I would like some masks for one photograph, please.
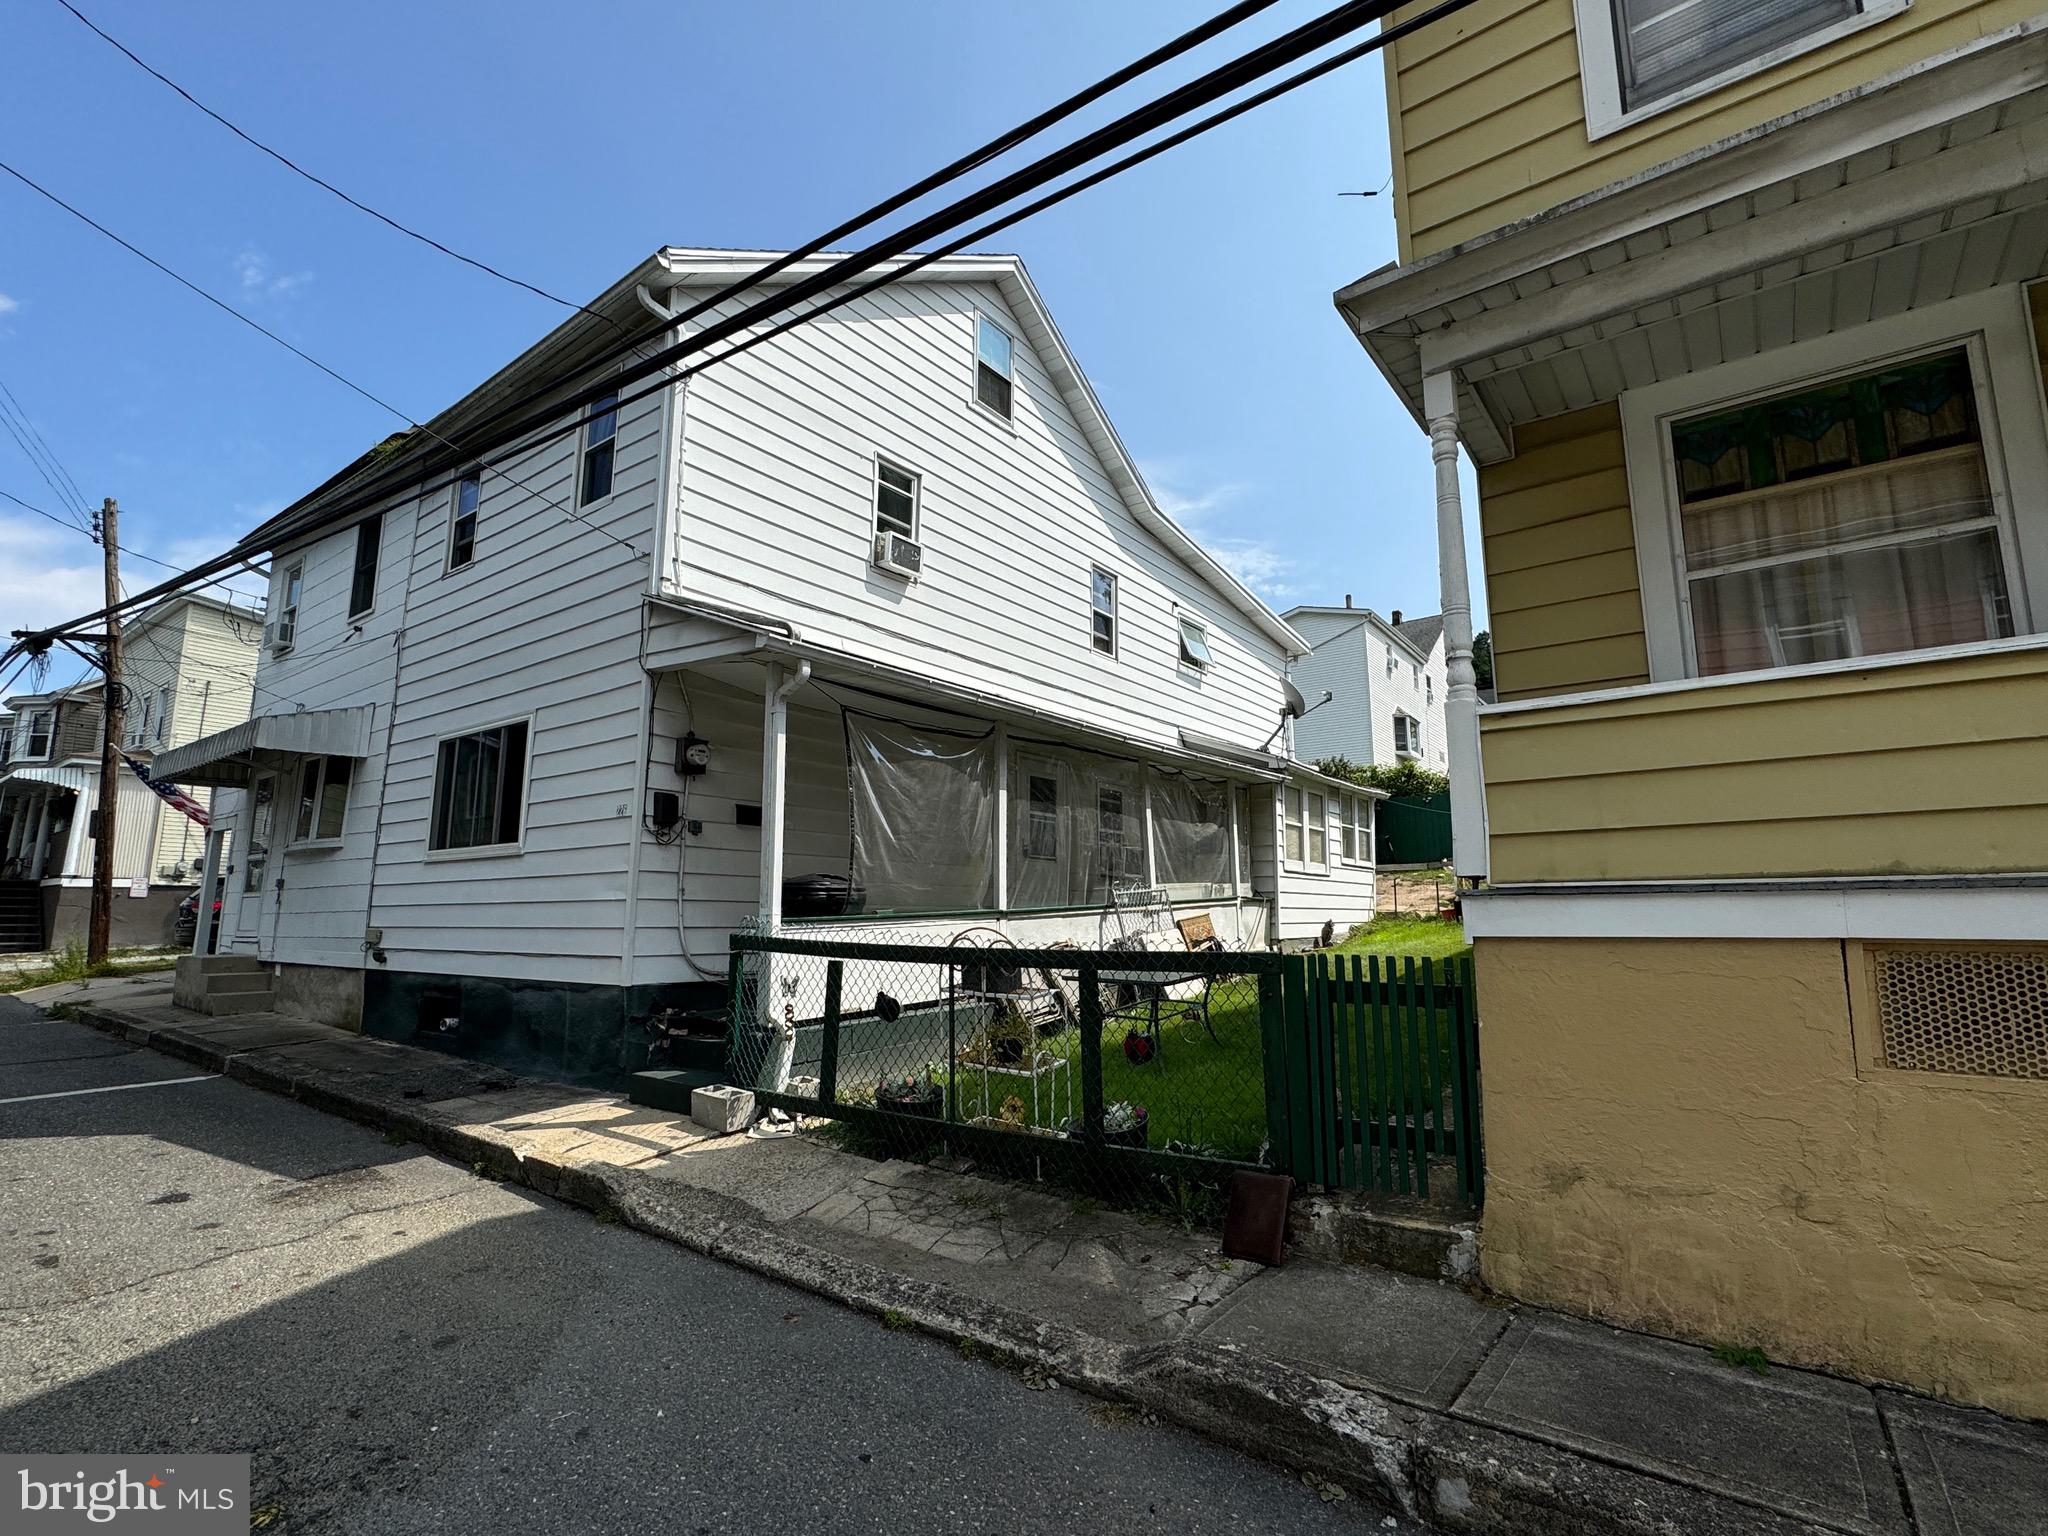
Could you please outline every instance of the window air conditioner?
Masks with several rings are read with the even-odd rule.
[[[921,575],[922,557],[921,546],[915,541],[900,534],[884,531],[875,537],[873,563],[877,568],[914,579]]]

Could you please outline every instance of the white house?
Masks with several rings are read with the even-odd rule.
[[[1385,620],[1370,609],[1353,608],[1348,594],[1342,607],[1304,606],[1291,609],[1284,617],[1309,644],[1312,652],[1296,662],[1292,673],[1298,686],[1311,702],[1330,692],[1332,697],[1293,725],[1296,755],[1309,763],[1340,756],[1358,765],[1412,762],[1438,772],[1448,772],[1448,747],[1444,726],[1444,702],[1448,684],[1441,615],[1406,620],[1397,608]]]
[[[637,1064],[636,1016],[721,998],[731,933],[750,925],[942,941],[970,925],[998,926],[1021,942],[1100,938],[1111,881],[1157,884],[1234,944],[1303,940],[1370,915],[1371,798],[1278,756],[1301,637],[1158,510],[1016,258],[949,258],[684,382],[612,398],[480,466],[456,462],[369,506],[348,506],[351,489],[421,444],[394,439],[251,535],[244,549],[272,551],[271,631],[258,674],[262,711],[246,726],[171,754],[163,769],[188,782],[245,786],[223,948],[275,963],[278,1005],[400,1037],[425,1026],[464,1048],[600,1074]],[[676,338],[675,315],[770,256],[666,248],[427,427],[423,441],[455,439],[490,411],[614,345],[622,328]]]
[[[93,814],[98,806],[104,687],[98,675],[79,685],[8,699],[12,728],[0,728],[0,945],[30,950],[85,938],[94,860]],[[249,716],[263,615],[211,596],[187,593],[154,604],[124,624],[124,754],[142,763]],[[114,872],[117,888],[109,935],[116,946],[171,943],[176,905],[197,880],[206,837],[198,823],[151,792],[139,778],[123,770],[115,815]]]

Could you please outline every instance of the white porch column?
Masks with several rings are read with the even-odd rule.
[[[208,830],[204,837],[193,954],[203,956],[209,953],[214,930],[213,890],[220,863],[222,834]]]
[[[32,857],[27,872],[29,878],[39,880],[43,877],[52,817],[51,808],[54,797],[53,791],[45,788],[39,797]]]
[[[1477,714],[1478,698],[1472,658],[1473,633],[1461,493],[1458,475],[1458,423],[1455,375],[1443,370],[1424,379],[1424,401],[1433,458],[1442,609],[1447,661],[1446,722],[1453,823],[1453,866],[1459,880],[1483,880],[1487,872],[1485,813]]]
[[[759,914],[764,933],[778,932],[782,918],[782,875],[787,767],[787,702],[784,667],[771,663],[765,669],[762,763]]]

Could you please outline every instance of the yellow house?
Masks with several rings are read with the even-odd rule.
[[[1480,977],[1489,1169],[1482,1263],[1496,1288],[1621,1322],[1829,1365],[2012,1411],[2048,1416],[2048,413],[2042,390],[2048,275],[2048,17],[2037,0],[1481,0],[1399,39],[1386,53],[1401,259],[1339,292],[1338,308],[1433,445],[1447,643],[1457,860]],[[1474,461],[1499,703],[1475,700],[1457,458]]]

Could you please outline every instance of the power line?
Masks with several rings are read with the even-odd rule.
[[[4,490],[0,490],[0,499],[22,509],[47,519],[67,530],[84,534],[96,543],[101,541],[87,528],[81,528],[75,523]],[[127,546],[119,546],[119,553],[125,557],[137,559],[173,571],[183,571],[184,567]],[[224,591],[232,591],[222,582],[210,582]]]
[[[91,509],[68,469],[56,455],[48,442],[4,380],[0,380],[0,395],[41,450],[42,457],[56,472],[63,485],[57,488],[60,501],[66,503],[67,509],[88,517]]]
[[[134,63],[208,117],[289,170],[392,229],[451,258],[517,288],[568,309],[597,318],[623,331],[617,323],[576,301],[570,300],[453,248],[359,200],[257,138],[196,97],[182,85],[163,74],[65,0],[57,0],[77,20]]]
[[[79,527],[90,514],[81,498],[74,501],[61,481],[69,479],[44,445],[43,452],[39,454],[35,445],[43,442],[33,425],[8,392],[5,403],[0,403],[0,422],[66,510],[67,520]],[[4,392],[4,384],[0,384],[0,392]],[[8,403],[13,403],[12,413]]]
[[[455,445],[410,417],[407,413],[318,360],[230,304],[181,275],[5,162],[0,160],[0,169],[160,272],[219,309],[279,345],[365,399],[385,409],[413,428],[454,449]],[[494,470],[543,502],[577,520],[639,558],[637,547],[537,490],[500,466]]]
[[[579,430],[598,413],[584,411],[625,384],[645,378],[839,283],[872,270],[933,233],[942,233],[1149,131],[1393,12],[1399,0],[1352,0],[972,194],[729,315],[602,382],[584,388],[550,406],[548,416],[485,432],[480,427],[560,388],[560,379],[489,416],[459,445],[433,431],[428,434],[452,452],[442,463],[476,463],[479,456],[526,437],[514,453],[521,453]],[[1440,0],[1440,4],[1188,128],[975,231],[970,240],[1029,216],[1264,103],[1472,4],[1475,0]],[[382,472],[367,470],[341,504],[310,508],[265,528],[259,548],[341,520],[407,489],[420,496],[440,487],[421,484],[438,455],[423,451]],[[779,269],[772,263],[658,326],[664,332]],[[193,568],[185,579],[198,580],[241,560],[246,539],[227,554]],[[886,273],[861,291],[869,291],[939,257],[934,253]],[[844,295],[775,328],[775,335],[852,299]],[[646,390],[619,398],[608,410],[672,386],[681,371]],[[692,373],[767,339],[749,338],[687,373]],[[566,409],[577,413],[566,425],[542,432],[545,421]],[[141,596],[149,599],[178,585],[169,583]],[[79,625],[104,615],[104,610],[72,622]],[[561,377],[589,371],[587,362]]]

